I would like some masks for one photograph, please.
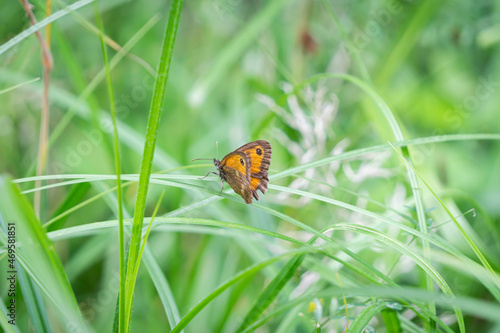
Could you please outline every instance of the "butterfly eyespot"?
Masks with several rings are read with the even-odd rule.
[[[262,149],[261,148],[257,148],[256,151],[257,155],[260,155],[258,156],[262,155]]]
[[[244,164],[244,163],[243,159],[240,158],[240,162],[243,166]]]

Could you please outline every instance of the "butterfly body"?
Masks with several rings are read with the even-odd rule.
[[[256,191],[259,190],[265,194],[269,182],[268,173],[272,151],[270,143],[265,140],[258,140],[244,145],[227,155],[221,160],[214,159],[213,162],[218,171],[222,182],[225,181],[231,186],[231,188],[243,198],[247,204],[252,204],[252,197],[256,200],[260,199]]]

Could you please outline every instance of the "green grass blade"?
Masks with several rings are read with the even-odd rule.
[[[24,270],[21,265],[15,265],[19,268],[17,268],[19,284],[23,292],[23,296],[28,312],[30,320],[36,332],[53,332],[50,328],[49,321],[45,305],[43,300],[41,296],[39,288],[31,281]]]
[[[313,82],[326,78],[340,78],[349,81],[356,85],[369,95],[380,110],[383,116],[392,130],[394,137],[397,142],[404,141],[404,136],[396,118],[381,96],[375,91],[374,87],[353,76],[345,74],[335,74],[328,73],[316,75],[298,85],[294,90],[296,92],[300,88]],[[423,203],[417,179],[414,174],[408,166],[405,166],[412,191],[417,214],[418,226],[422,233],[427,234],[428,232]],[[425,239],[421,239],[422,244],[425,256],[428,257],[430,249],[428,243]],[[434,287],[431,281],[426,274],[424,277],[427,289],[431,292]],[[411,160],[410,154],[407,147],[402,148],[403,153],[410,162]],[[434,312],[434,305],[429,303],[429,309]]]
[[[307,163],[270,175],[270,180],[275,180],[301,172],[311,168],[317,167],[328,164],[332,162],[359,156],[368,153],[381,152],[392,148],[389,144],[383,144],[366,148],[358,149],[321,159]],[[447,135],[427,137],[416,139],[412,139],[393,143],[394,147],[398,147],[418,145],[442,142],[469,140],[489,140],[500,141],[500,134],[492,133],[490,134],[467,134]]]
[[[194,226],[199,225],[216,226],[247,231],[251,234],[258,233],[301,245],[306,246],[306,244],[297,241],[286,236],[271,232],[267,230],[259,229],[244,225],[225,222],[216,221],[201,219],[179,218],[172,218],[160,217],[155,224],[156,227],[165,223],[168,223],[165,225],[192,223]],[[85,236],[89,230],[105,230],[110,227],[116,227],[118,221],[110,221],[106,222],[99,222],[88,225],[70,228],[67,230],[60,230],[50,234],[51,237],[55,237],[58,239],[64,239],[78,235]],[[324,252],[324,254],[342,263],[351,269],[368,278],[371,276],[377,276],[387,283],[391,283],[395,286],[394,282],[383,275],[368,264],[364,262],[364,270],[360,270],[346,262],[338,259],[328,254],[328,252]],[[343,247],[342,250],[359,262],[361,264],[363,264],[363,260]],[[182,230],[180,231],[193,232],[192,230]],[[220,230],[214,234],[221,235]],[[421,305],[413,301],[417,306],[421,307]],[[374,282],[378,283],[377,280],[373,279]],[[161,270],[157,273],[161,275]],[[423,312],[426,308],[422,308]]]
[[[36,332],[51,332],[46,309],[38,287],[34,285],[27,275],[22,265],[16,262],[14,264],[19,287],[22,291],[23,300],[27,310],[30,321]],[[0,214],[0,225],[4,234],[7,234],[6,230],[8,230],[7,225],[8,222],[4,220],[2,214]],[[18,295],[14,295],[14,299],[17,303],[17,309],[20,303]],[[13,318],[17,325],[8,325],[16,328],[21,325]],[[5,266],[7,268],[9,264],[8,257],[4,258],[8,261]],[[5,311],[4,314],[9,314],[9,311]],[[10,316],[7,320],[13,320]],[[7,246],[4,251],[7,253]]]
[[[166,88],[177,31],[181,16],[183,0],[172,0],[169,18],[164,38],[158,71],[155,81],[145,141],[135,208],[134,215],[127,267],[126,279],[125,304],[132,304],[131,300],[133,297],[133,286],[135,283],[133,276],[135,270],[135,266],[139,264],[137,261],[138,252],[141,241],[144,216],[147,195],[152,166],[158,128],[161,116],[162,106],[165,98]],[[129,332],[131,317],[131,307],[125,310],[125,326],[123,332]]]
[[[5,221],[14,221],[16,228],[16,244],[23,244],[17,248],[17,260],[36,283],[59,312],[62,325],[69,330],[78,329],[82,331],[87,330],[77,304],[76,299],[59,257],[45,231],[36,217],[32,207],[21,194],[15,184],[11,183],[6,177],[0,177],[0,211]],[[2,233],[2,242],[6,244],[6,236]]]
[[[482,253],[466,232],[460,224],[455,217],[432,188],[411,164],[402,156],[400,152],[394,149],[399,156],[418,177],[431,193],[445,211],[450,218],[454,223],[478,258],[484,266],[484,267],[490,271],[493,275],[496,274],[491,266]],[[500,284],[496,286],[500,289]]]
[[[6,306],[5,305],[6,302],[0,296],[0,326],[3,330],[3,332],[8,333],[20,333],[20,332],[17,326],[9,323],[10,317],[9,318],[5,315],[10,312],[8,311]]]
[[[397,312],[395,310],[388,308],[386,308],[381,311],[382,318],[383,317],[387,333],[400,333],[402,332],[401,323],[398,316]]]
[[[264,268],[291,255],[297,255],[311,253],[317,250],[305,249],[301,249],[299,250],[291,251],[283,255],[277,256],[251,266],[237,274],[230,279],[215,290],[202,300],[186,314],[178,324],[177,326],[172,329],[171,333],[177,333],[181,330],[207,305],[223,292],[238,282],[244,279],[249,278]]]
[[[62,134],[64,130],[71,122],[71,120],[77,112],[82,103],[90,98],[99,85],[106,77],[106,69],[104,68],[98,72],[88,84],[79,96],[66,106],[70,109],[59,122],[51,134],[50,140],[50,144],[53,144]],[[159,15],[155,15],[142,27],[130,39],[111,60],[109,63],[110,69],[113,70],[125,57],[130,51],[159,20]],[[93,114],[102,112],[97,109],[94,110],[93,102],[90,102],[91,105],[89,113]],[[102,116],[99,121],[99,123],[103,121]]]
[[[180,320],[180,316],[178,308],[172,292],[168,282],[161,268],[155,258],[149,247],[146,246],[144,253],[143,261],[154,284],[161,300],[168,320],[171,327],[176,326]]]
[[[144,250],[144,256],[141,262],[143,262],[148,271],[158,293],[159,298],[162,302],[163,306],[171,327],[175,326],[180,321],[180,317],[177,305],[167,280],[154,256],[149,249],[147,243]],[[116,198],[111,192],[105,198],[109,200],[108,206],[112,208],[116,207]],[[103,193],[114,189],[109,189],[101,183],[96,183],[97,192]],[[130,216],[126,210],[124,215],[128,218]],[[125,231],[130,232],[130,226],[128,225]],[[133,184],[132,182],[124,184],[125,185]],[[118,214],[115,211],[115,216]]]
[[[395,46],[390,48],[390,53],[385,58],[376,79],[377,85],[385,86],[394,73],[401,68],[401,64],[406,60],[408,56],[418,45],[419,40],[418,38],[423,30],[423,27],[428,23],[430,18],[435,14],[443,3],[442,1],[426,0],[415,4],[418,8],[413,8],[412,13],[411,20],[408,25],[401,30],[401,35]]]
[[[152,216],[149,223],[148,228],[144,237],[139,253],[137,257],[137,262],[131,278],[134,282],[137,278],[138,273],[140,265],[140,264],[145,247],[147,241],[150,233],[152,224],[159,208],[164,194],[164,191],[158,200],[158,201]],[[128,301],[129,303],[125,305],[127,309],[131,309],[132,307],[133,298],[129,298]],[[132,284],[130,292],[133,296],[135,288],[135,284]],[[119,228],[123,228],[123,220],[122,222]]]
[[[97,26],[99,30],[99,36],[106,76],[107,87],[110,106],[113,129],[113,148],[115,165],[114,165],[117,178],[117,192],[118,214],[119,228],[118,226],[119,238],[119,258],[120,280],[119,303],[119,331],[125,331],[126,327],[125,320],[126,320],[125,313],[125,281],[126,277],[125,254],[125,240],[123,218],[123,206],[121,176],[120,141],[118,135],[116,117],[116,108],[114,96],[114,90],[106,45],[104,41],[104,35],[103,24],[97,2],[94,2],[94,10]]]
[[[385,303],[380,303],[372,304],[361,311],[356,317],[356,318],[349,326],[347,333],[361,333],[366,327],[370,321],[386,307]]]
[[[433,294],[420,290],[412,290],[409,292],[405,289],[401,288],[375,287],[362,287],[358,288],[337,288],[310,294],[306,294],[293,299],[280,306],[277,307],[267,314],[243,332],[253,332],[266,322],[282,313],[300,305],[306,304],[315,299],[322,298],[336,298],[341,297],[346,294],[352,296],[380,297],[386,299],[391,299],[395,298],[412,300],[417,299],[421,301],[434,301],[449,309],[451,301],[439,295]],[[495,305],[482,303],[480,306],[485,317],[492,318],[494,311],[499,307]],[[437,316],[429,312],[427,314],[432,320],[436,321],[445,332],[450,333],[455,332],[441,321]],[[468,300],[461,300],[457,299],[457,303],[462,307],[466,304]],[[477,305],[468,307],[469,311],[474,309]],[[429,310],[422,308],[423,311]]]
[[[404,244],[380,232],[370,228],[358,225],[341,223],[331,227],[332,229],[343,230],[349,230],[370,236],[379,241],[390,246],[399,252],[407,256],[423,269],[433,281],[437,284],[444,294],[454,299],[454,295],[448,284],[434,267],[423,257],[416,253]],[[461,309],[455,306],[453,306],[461,332],[465,332],[465,328],[463,316]]]
[[[236,330],[236,332],[242,332],[250,325],[254,323],[276,298],[279,293],[285,285],[293,276],[296,271],[300,266],[305,258],[305,254],[297,256],[288,261],[278,274],[266,287],[260,294],[252,309],[248,313],[240,326]]]
[[[56,12],[35,24],[31,26],[2,45],[0,47],[0,55],[16,45],[26,38],[30,36],[37,31],[49,24],[68,14],[72,11],[74,11],[93,2],[95,0],[80,0],[72,4],[67,7]]]
[[[0,95],[16,89],[23,86],[39,80],[40,78],[38,77],[31,80],[29,80],[25,82],[20,83],[8,88],[1,90],[0,91]]]
[[[302,263],[305,258],[305,254],[303,254],[290,259],[280,271],[260,294],[252,309],[249,311],[236,332],[242,332],[249,326],[254,323],[276,298],[279,293],[293,276]],[[318,237],[314,236],[306,244],[311,246]]]

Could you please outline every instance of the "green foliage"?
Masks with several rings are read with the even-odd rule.
[[[141,2],[80,0],[70,4],[54,3],[50,17],[44,17],[46,2],[33,2],[37,25],[31,26],[19,2],[5,3],[0,14],[0,276],[7,274],[10,257],[7,223],[16,223],[16,327],[8,323],[9,286],[3,278],[0,282],[0,325],[5,332],[115,331],[124,332],[382,332],[495,332],[500,324],[500,192],[499,69],[498,8],[489,2],[399,1],[357,2],[286,0],[145,1]],[[220,178],[212,176],[200,179],[215,166],[189,163],[194,158],[215,158],[217,141],[219,158],[247,142],[259,139],[270,140],[273,150],[268,191],[249,206],[227,186],[220,196]],[[45,35],[48,24],[53,29],[50,47],[55,65],[50,75],[50,144],[46,175],[35,176],[43,83],[40,45],[34,31]],[[40,218],[33,211],[33,192],[44,191]]]

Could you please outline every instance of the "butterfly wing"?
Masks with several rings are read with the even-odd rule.
[[[259,140],[245,144],[234,152],[242,152],[248,157],[250,164],[250,188],[251,188],[253,197],[257,200],[260,198],[257,193],[257,189],[264,193],[266,192],[269,181],[268,176],[268,170],[270,166],[270,162],[272,153],[272,149],[270,143],[265,140]]]
[[[272,152],[271,146],[269,142],[265,140],[258,140],[246,144],[237,149],[235,152],[243,152],[250,160],[251,164],[250,168],[251,176],[254,177],[259,178],[260,176],[264,176],[268,174]]]
[[[250,163],[248,158],[243,152],[234,152],[229,154],[222,159],[219,166],[220,177],[228,183],[234,191],[240,195],[245,201],[248,204],[252,203],[252,190],[250,184]]]

